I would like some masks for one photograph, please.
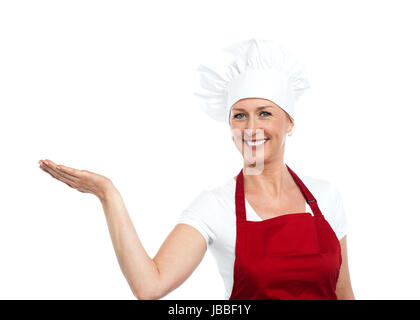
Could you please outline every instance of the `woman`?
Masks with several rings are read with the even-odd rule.
[[[203,109],[214,119],[228,122],[234,143],[244,157],[243,170],[215,189],[203,191],[180,216],[178,222],[153,259],[147,253],[138,237],[120,194],[111,181],[102,175],[57,164],[49,160],[40,161],[41,168],[57,179],[80,191],[95,194],[102,203],[113,244],[120,266],[135,296],[139,299],[159,299],[181,285],[191,274],[201,261],[208,247],[213,252],[226,287],[225,297],[229,299],[354,299],[348,268],[346,240],[347,226],[339,190],[326,180],[298,176],[284,162],[286,135],[290,133],[294,125],[294,104],[305,89],[309,87],[301,65],[275,41],[250,39],[225,48],[225,53],[230,53],[229,62],[198,67],[202,91],[195,94],[201,99]]]

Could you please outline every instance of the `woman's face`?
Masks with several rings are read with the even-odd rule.
[[[257,162],[262,163],[267,163],[282,157],[284,153],[284,147],[287,133],[289,133],[293,127],[293,123],[289,119],[285,111],[270,100],[259,98],[246,98],[238,101],[231,108],[229,121],[232,134],[232,138],[236,146],[241,153],[247,163],[250,164]],[[251,141],[255,141],[254,146]]]

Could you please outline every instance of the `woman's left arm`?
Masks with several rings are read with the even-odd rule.
[[[340,240],[342,259],[342,263],[340,269],[339,277],[337,282],[336,293],[338,300],[356,300],[352,289],[348,264],[347,245],[346,240],[347,236],[345,236]]]

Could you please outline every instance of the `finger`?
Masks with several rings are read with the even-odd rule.
[[[68,174],[64,172],[60,169],[53,169],[57,174],[71,181],[76,182],[80,179],[79,178],[72,175]]]
[[[57,165],[57,163],[56,165],[53,161],[46,159],[42,161],[44,162],[43,163],[47,166],[52,169],[56,169]]]
[[[78,178],[76,178],[73,176],[69,175],[65,173],[60,170],[55,169],[44,164],[41,164],[41,168],[44,169],[48,168],[49,169],[53,171],[50,171],[55,173],[56,174],[52,176],[56,178],[59,176],[61,176],[75,183],[78,182]]]
[[[81,176],[80,170],[79,170],[61,165],[58,165],[53,162],[54,161],[48,160],[44,160],[44,163],[49,167],[56,171],[58,174],[62,175],[68,179],[73,180],[77,180],[74,178],[80,178]]]
[[[71,176],[78,178],[80,178],[82,175],[82,171],[74,168],[69,167],[62,165],[58,165],[59,169],[60,167],[59,171]]]
[[[75,184],[74,181],[71,180],[67,178],[60,175],[54,170],[49,167],[45,166],[47,167],[41,168],[46,171],[50,174],[50,175],[58,180],[59,180],[71,186],[72,187],[74,187]]]
[[[58,169],[59,167],[57,166],[54,168],[51,169],[54,170],[55,173],[68,179],[69,180],[74,181],[72,182],[76,182],[80,179],[78,177],[71,175],[65,172],[60,168],[60,169]]]

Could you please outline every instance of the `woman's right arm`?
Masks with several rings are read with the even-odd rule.
[[[44,164],[40,162],[40,167],[56,179],[81,192],[94,194],[98,197],[102,204],[114,249],[121,269],[133,293],[137,299],[160,299],[183,283],[192,273],[204,257],[207,247],[205,238],[194,228],[185,224],[177,224],[165,240],[154,258],[150,258],[143,246],[138,236],[124,203],[121,195],[109,178],[86,170],[80,170],[60,165],[61,170],[57,169],[57,165],[48,159]]]
[[[194,228],[185,224],[177,224],[161,246],[155,257],[151,259],[145,250],[137,234],[120,194],[116,188],[110,183],[104,196],[101,200],[113,245],[120,267],[132,290],[137,299],[159,299],[166,295],[182,284],[192,273],[202,260],[206,251],[206,242],[203,236]]]

